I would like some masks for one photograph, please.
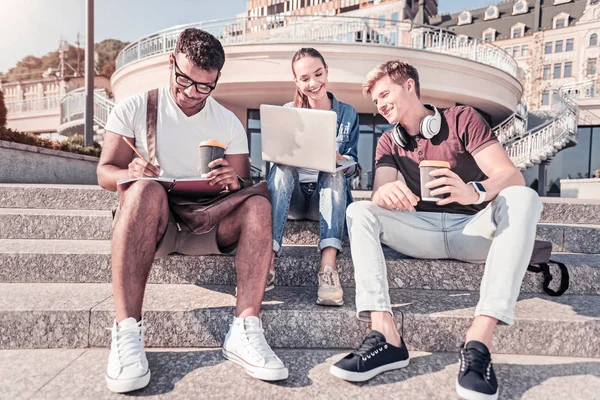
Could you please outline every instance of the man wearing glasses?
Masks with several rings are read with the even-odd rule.
[[[112,329],[112,342],[106,376],[108,388],[114,392],[127,392],[145,387],[149,383],[150,373],[144,349],[144,333],[142,306],[146,283],[153,260],[175,252],[190,255],[222,254],[232,252],[236,247],[237,301],[234,319],[223,347],[223,354],[229,359],[243,366],[250,375],[262,380],[279,380],[288,378],[288,370],[266,342],[259,317],[259,313],[271,260],[271,205],[265,198],[253,195],[206,234],[195,235],[176,224],[169,209],[165,190],[155,181],[138,181],[120,192],[120,204],[113,226],[112,249],[112,275],[116,317]],[[226,145],[225,158],[213,162],[215,169],[207,175],[217,185],[227,185],[230,191],[239,190],[250,174],[247,138],[243,126],[233,113],[222,106],[210,96],[216,85],[226,58],[221,43],[207,32],[191,28],[182,32],[177,41],[175,52],[169,56],[170,81],[168,86],[158,90],[156,133],[156,149],[149,149],[146,136],[147,92],[137,94],[118,103],[107,122],[102,155],[98,167],[99,184],[106,189],[116,192],[118,180],[147,177],[198,177],[198,143],[213,139]],[[123,141],[126,136],[144,158],[134,157],[134,151]],[[155,165],[148,162],[150,152],[155,154]]]

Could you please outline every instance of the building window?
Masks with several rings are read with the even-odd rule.
[[[565,51],[573,51],[574,47],[574,39],[567,39],[566,42],[566,46]]]
[[[564,28],[566,24],[565,23],[565,19],[563,18],[559,19],[557,19],[555,25],[555,29],[557,29]]]
[[[470,12],[468,11],[464,11],[459,15],[457,25],[461,25],[470,24],[472,23],[472,16]]]
[[[489,29],[483,32],[483,38],[484,42],[489,43],[490,43],[494,42],[496,34],[496,31],[493,29]]]
[[[523,27],[519,26],[521,27],[514,27],[512,33],[512,38],[519,38],[523,37]]]
[[[557,40],[555,43],[555,53],[558,53],[563,51],[563,40]]]
[[[595,58],[589,58],[587,62],[587,67],[586,74],[589,75],[595,75],[597,71],[597,59]]]
[[[554,64],[553,79],[557,79],[561,78],[561,69],[562,65],[560,64]]]
[[[551,54],[552,52],[552,42],[546,42],[545,45],[544,50],[544,54]]]
[[[397,12],[393,12],[391,15],[391,20],[392,20],[391,24],[394,26],[397,25],[397,21],[399,20],[399,13]]]
[[[513,8],[512,15],[523,14],[527,12],[528,10],[528,5],[526,0],[518,0],[513,6]]]
[[[598,44],[598,35],[595,33],[591,35],[589,41],[589,46],[597,46]]]
[[[523,45],[521,48],[521,57],[527,57],[528,55],[528,45]]]
[[[517,58],[519,55],[519,46],[514,46],[516,47],[513,47],[512,57],[515,58]]]
[[[499,16],[499,11],[497,7],[495,6],[489,6],[485,13],[484,20],[486,20],[497,19]]]
[[[564,71],[563,76],[564,78],[571,77],[572,75],[572,62],[566,62],[564,66]]]
[[[559,29],[568,26],[569,22],[570,15],[568,13],[562,12],[553,17],[553,25],[554,29]]]
[[[378,27],[381,28],[385,27],[385,15],[380,15],[378,19]]]
[[[550,77],[551,65],[544,65],[543,74],[543,79],[547,80],[551,78]]]
[[[544,90],[542,93],[542,98],[541,100],[542,106],[547,105],[549,105],[549,92],[548,90]]]

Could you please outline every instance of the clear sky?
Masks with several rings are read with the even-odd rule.
[[[3,17],[0,26],[0,71],[5,72],[26,55],[41,56],[51,51],[57,50],[61,38],[74,44],[79,31],[81,43],[85,41],[85,8],[86,0],[0,0],[0,13]],[[216,19],[233,18],[238,14],[246,11],[246,0],[95,0],[95,42],[110,38],[126,41],[132,41],[153,32],[177,25]],[[481,7],[498,2],[487,0],[439,0],[439,12],[443,13]]]

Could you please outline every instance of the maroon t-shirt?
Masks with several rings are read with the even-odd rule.
[[[417,196],[421,198],[419,162],[426,160],[449,161],[452,170],[466,183],[472,181],[481,181],[487,179],[476,163],[473,155],[498,141],[490,127],[477,111],[470,107],[458,106],[445,109],[439,109],[442,119],[441,131],[429,141],[419,135],[415,137],[410,137],[408,145],[404,148],[395,144],[391,131],[384,133],[378,143],[376,154],[376,168],[384,166],[396,168],[403,176],[409,189]],[[463,214],[474,214],[483,209],[488,203],[466,206],[455,203],[439,207],[435,202],[420,201],[416,207],[416,211],[441,212]]]

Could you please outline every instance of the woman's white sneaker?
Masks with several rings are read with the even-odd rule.
[[[261,322],[258,317],[249,317],[245,318],[235,318],[225,339],[222,352],[225,358],[242,366],[249,375],[258,379],[268,381],[274,381],[287,379],[288,375],[288,370],[279,358],[277,357],[268,344],[264,336],[264,332]]]
[[[112,342],[108,362],[106,376],[106,382],[109,390],[118,393],[124,393],[140,389],[146,387],[150,380],[150,372],[144,348],[144,334],[143,319],[139,323],[133,318],[128,318],[117,324],[114,322],[112,329]]]

